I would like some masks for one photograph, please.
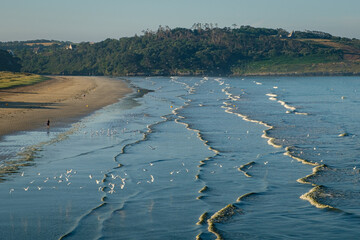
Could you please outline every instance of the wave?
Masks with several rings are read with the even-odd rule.
[[[317,163],[312,162],[302,158],[295,156],[292,150],[292,147],[289,146],[285,148],[286,152],[283,154],[286,156],[288,156],[295,160],[296,160],[304,164],[315,166],[319,166],[319,164]]]
[[[268,144],[276,148],[282,148],[282,145],[275,144],[274,142],[276,139],[269,136],[268,137],[268,132],[274,129],[274,127],[262,121],[251,119],[247,116],[237,112],[233,112],[234,108],[230,107],[232,104],[224,102],[224,105],[226,105],[222,107],[226,109],[225,112],[232,114],[234,114],[240,117],[245,121],[260,124],[258,125],[262,125],[268,128],[269,129],[263,130],[263,133],[262,138],[268,139]]]
[[[179,111],[189,106],[192,101],[190,100],[192,99],[186,99],[184,94],[183,95],[178,97],[184,100],[184,104],[180,107],[173,110],[173,114],[177,116],[179,118],[175,119],[176,123],[184,125],[186,129],[187,129],[196,133],[197,137],[208,149],[214,153],[214,155],[206,158],[200,161],[200,163],[198,166],[199,170],[195,177],[196,180],[201,180],[201,169],[205,166],[207,161],[210,161],[220,154],[220,151],[216,149],[209,145],[209,141],[204,138],[203,135],[199,129],[192,128],[190,124],[185,122],[186,118],[185,117],[180,115]],[[181,82],[173,80],[174,81],[185,86],[188,89],[192,89],[190,90],[188,92],[189,95],[194,94],[195,90],[195,88],[189,86],[188,84]],[[198,192],[201,193],[208,189],[204,182],[204,187]],[[198,196],[197,198],[198,200],[203,198],[203,196]],[[220,78],[214,81],[222,82]],[[202,79],[207,81],[209,79]]]
[[[209,232],[214,234],[217,238],[218,240],[223,239],[222,235],[221,235],[219,230],[216,228],[215,224],[218,223],[223,223],[227,221],[233,216],[236,214],[243,214],[243,211],[239,208],[233,204],[228,204],[228,205],[217,212],[213,215],[207,220],[208,226],[208,230]]]
[[[276,139],[268,135],[269,132],[275,129],[275,127],[268,124],[262,121],[251,119],[247,116],[240,113],[233,111],[236,110],[232,107],[232,104],[228,102],[224,102],[223,108],[226,108],[225,112],[229,113],[234,114],[240,117],[245,121],[256,123],[264,126],[269,129],[264,130],[262,137],[268,139],[267,143],[275,148],[283,148],[283,146],[275,143]],[[315,166],[312,174],[303,178],[296,180],[300,183],[305,184],[310,184],[304,180],[311,176],[316,174],[320,168],[325,167],[325,165],[312,162],[294,155],[292,151],[292,147],[286,145],[284,155],[287,156],[304,164]],[[314,187],[309,192],[304,194],[300,196],[301,199],[309,201],[309,203],[316,207],[321,208],[335,209],[334,207],[329,205],[320,203],[318,198],[315,197],[317,192],[324,187],[314,184],[313,183]],[[295,107],[291,106],[284,101],[278,99],[278,95],[271,93],[267,93],[266,96],[268,96],[270,100],[279,102],[283,107],[289,110],[293,113],[300,115],[308,115],[308,113],[297,112]],[[227,90],[230,88],[224,88],[223,92],[227,95],[229,100],[234,100],[234,98],[229,96],[233,95]],[[239,168],[239,171],[241,171],[248,177],[252,177],[249,175],[243,169],[249,165],[244,165]]]
[[[199,221],[195,224],[198,225],[205,225],[203,224],[207,223],[207,221],[209,218],[210,217],[208,212],[206,212],[202,214],[199,218]]]
[[[308,113],[300,112],[298,112],[296,107],[290,105],[286,102],[278,99],[278,95],[273,93],[266,93],[268,94],[264,94],[269,97],[269,100],[274,101],[276,101],[282,105],[285,109],[287,109],[286,113],[293,113],[297,115],[309,115]]]
[[[251,197],[258,195],[260,194],[253,192],[249,192],[251,193],[247,193],[239,197],[236,201],[237,202],[239,202],[243,201],[248,198]]]
[[[253,161],[250,162],[240,166],[238,169],[239,171],[243,172],[245,176],[251,178],[249,177],[253,177],[247,173],[248,170],[252,168],[252,166],[256,163]]]
[[[320,203],[319,199],[318,201],[318,196],[322,194],[324,195],[325,190],[324,192],[325,187],[320,185],[318,185],[310,190],[310,191],[300,196],[301,199],[306,200],[312,204],[314,206],[318,208],[325,208],[327,209],[340,211],[342,211],[338,209],[329,205]]]
[[[210,189],[206,186],[204,186],[200,191],[199,189],[199,193],[202,193],[207,191]]]

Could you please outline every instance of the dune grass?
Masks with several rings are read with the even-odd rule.
[[[47,80],[49,78],[42,76],[33,74],[25,73],[17,73],[1,71],[0,74],[0,89],[4,89],[16,87],[21,86],[30,85],[43,81]]]

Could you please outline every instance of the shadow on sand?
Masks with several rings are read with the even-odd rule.
[[[45,103],[27,102],[6,102],[0,101],[0,108],[6,108],[19,109],[23,108],[28,109],[54,109],[60,104],[52,103]]]

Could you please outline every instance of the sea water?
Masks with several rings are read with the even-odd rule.
[[[357,239],[360,221],[359,136],[358,120],[360,116],[360,77],[260,77],[232,78],[192,77],[140,77],[127,80],[134,89],[134,93],[66,128],[24,132],[4,137],[0,143],[1,170],[0,195],[0,239],[302,239],[306,238],[315,239]]]

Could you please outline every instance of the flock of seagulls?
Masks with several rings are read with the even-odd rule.
[[[72,169],[70,169],[58,175],[51,177],[47,177],[41,178],[41,173],[34,174],[38,177],[32,180],[25,186],[18,189],[22,190],[26,192],[32,190],[36,190],[40,191],[46,189],[54,189],[58,188],[60,184],[69,186],[72,182],[72,177],[74,177],[78,172]],[[101,185],[97,190],[111,194],[115,193],[116,188],[123,190],[125,187],[128,173],[124,172],[125,173],[121,174],[125,176],[123,177],[120,175],[116,175],[112,173],[107,173],[103,175],[103,178],[97,179],[93,174],[89,174],[88,179],[92,182],[93,180],[96,185]],[[153,174],[149,174],[149,180],[146,181],[146,183],[151,184],[155,182],[155,178]],[[169,175],[178,174],[183,170],[172,170]],[[15,193],[15,188],[9,189],[9,194]],[[22,177],[26,177],[25,172],[21,172],[20,175]],[[151,167],[155,166],[154,162],[150,162],[149,165]],[[185,170],[188,174],[189,169],[185,168]],[[142,182],[138,180],[137,184],[141,184]],[[184,168],[186,163],[181,163]],[[144,172],[149,171],[144,168],[143,170]],[[174,181],[174,179],[170,179],[170,183]],[[80,189],[84,188],[84,186],[79,186]]]
[[[77,174],[77,171],[73,171],[73,169],[69,169],[71,170],[66,170],[65,172],[55,176],[51,177],[47,177],[41,180],[36,179],[31,180],[28,184],[30,184],[22,188],[25,192],[29,191],[32,188],[36,189],[39,191],[41,191],[44,187],[45,186],[41,184],[45,184],[50,181],[54,184],[57,183],[57,184],[64,183],[68,186],[71,184],[70,178],[74,175]],[[23,177],[25,176],[25,172],[21,172],[19,176]],[[9,192],[11,194],[15,191],[14,187],[13,189],[12,187]],[[54,185],[50,188],[55,189],[58,187]],[[31,186],[36,182],[37,182],[36,186],[32,187]],[[41,177],[41,173],[37,173],[36,175]]]

